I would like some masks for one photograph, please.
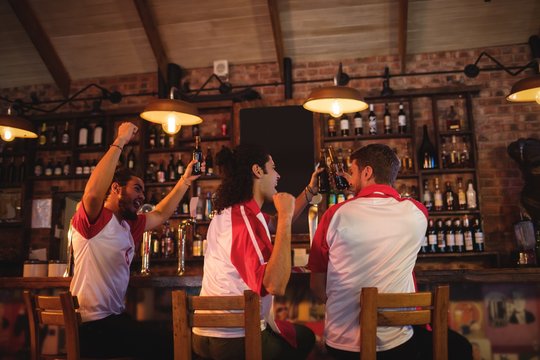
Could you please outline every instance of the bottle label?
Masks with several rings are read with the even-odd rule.
[[[455,234],[455,244],[458,246],[463,246],[464,244],[464,235],[461,233],[457,233],[459,234]]]
[[[63,169],[63,175],[67,176],[68,175],[70,174],[70,165],[68,164],[64,164]]]
[[[88,135],[88,129],[86,128],[81,128],[79,131],[79,135],[78,144],[79,146],[83,146],[87,145]]]
[[[386,129],[389,129],[391,126],[391,117],[389,115],[385,115],[387,116],[384,116],[384,125]]]
[[[361,117],[358,117],[354,118],[355,129],[356,128],[362,128],[363,126],[362,122],[362,118]]]
[[[48,166],[45,170],[45,175],[47,176],[51,176],[53,173],[53,169],[49,167]]]
[[[401,126],[406,126],[406,116],[404,115],[398,115],[398,125]]]
[[[369,118],[369,133],[372,135],[376,135],[377,133],[377,126],[376,117],[373,117],[373,116]]]
[[[163,171],[158,171],[157,174],[157,181],[161,183],[165,182],[165,172]]]
[[[437,236],[437,246],[440,248],[445,248],[446,246],[444,233],[438,233]]]
[[[345,118],[340,121],[340,126],[341,130],[349,130],[349,123],[348,119]]]
[[[436,245],[437,243],[437,235],[435,234],[429,234],[428,237],[428,244],[431,245]]]
[[[133,169],[134,167],[134,162],[133,160],[129,160],[128,163],[128,167],[129,169]]]
[[[467,251],[473,251],[473,239],[472,232],[468,231],[464,233],[465,245],[466,252]]]
[[[454,246],[456,241],[455,240],[455,235],[453,234],[447,233],[446,236],[446,244],[449,246]]]
[[[439,209],[440,208],[441,210],[443,206],[443,202],[442,193],[439,192],[438,194],[436,191],[435,196],[435,207]]]
[[[477,244],[483,244],[484,242],[484,236],[483,232],[475,232],[474,235],[474,239]]]
[[[62,144],[68,144],[69,142],[69,134],[65,133],[62,136],[62,141],[61,139]]]
[[[103,131],[102,127],[98,126],[96,128],[95,126],[93,137],[93,144],[96,145],[101,145],[102,143],[102,137]]]
[[[34,169],[34,175],[37,176],[41,176],[43,173],[43,167],[40,165],[36,165]]]
[[[75,173],[78,175],[82,175],[83,174],[83,170],[82,166],[77,166],[76,169]]]

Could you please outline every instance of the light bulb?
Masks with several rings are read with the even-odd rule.
[[[14,138],[11,128],[7,127],[3,127],[1,131],[0,129],[0,135],[1,139],[7,142],[12,141]]]
[[[167,134],[172,135],[177,134],[181,127],[181,124],[176,119],[174,115],[170,114],[167,119],[167,122],[163,123],[162,125],[163,129]]]
[[[341,116],[343,113],[341,106],[338,100],[333,100],[332,104],[331,105],[331,110],[330,115],[337,118]]]
[[[536,103],[540,105],[540,89],[536,94],[535,99]]]

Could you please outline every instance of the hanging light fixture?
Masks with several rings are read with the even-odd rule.
[[[342,70],[342,64],[340,63],[337,75],[334,78],[334,86],[329,86],[313,89],[307,99],[302,106],[309,111],[329,114],[334,117],[339,117],[344,113],[352,113],[364,110],[368,107],[368,104],[362,100],[361,94],[358,90],[345,86],[349,82],[349,77]]]
[[[514,102],[535,102],[540,105],[540,73],[527,78],[522,79],[517,82],[512,86],[510,94],[506,97],[507,101]],[[539,65],[540,68],[540,62]]]
[[[178,89],[171,87],[169,99],[159,99],[147,105],[141,114],[140,113],[141,118],[154,123],[161,124],[165,132],[169,134],[175,134],[180,130],[181,126],[198,124],[202,122],[202,118],[198,116],[198,111],[195,106],[185,101],[174,99],[174,91]]]
[[[31,122],[19,116],[12,115],[12,107],[10,106],[7,111],[7,115],[0,115],[0,135],[1,139],[7,142],[14,140],[15,137],[22,138],[37,138],[37,134]]]

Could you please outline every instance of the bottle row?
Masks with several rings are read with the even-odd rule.
[[[198,221],[208,221],[212,219],[214,215],[214,195],[209,190],[203,195],[201,187],[197,187],[196,196],[190,198],[186,195],[180,202],[173,215],[189,216]],[[157,205],[166,195],[171,189],[163,189],[159,194],[157,190],[153,190],[147,202],[152,205]]]
[[[435,189],[433,192],[430,188],[429,180],[425,178],[424,182],[423,197],[422,202],[429,211],[444,211],[467,210],[478,210],[477,193],[474,187],[472,179],[468,180],[467,190],[464,190],[462,178],[457,178],[457,195],[453,190],[450,180],[445,182],[445,189],[444,194],[441,190],[439,184],[439,179],[437,176],[434,180],[434,185]]]
[[[57,125],[49,126],[44,121],[41,126],[38,137],[38,145],[41,146],[69,145],[71,142],[71,129],[68,121],[66,121],[61,135]],[[77,133],[77,145],[82,147],[91,145],[96,146],[100,146],[104,144],[104,128],[101,120],[96,120],[91,126],[87,122],[83,122]]]
[[[452,219],[429,219],[426,234],[423,242],[421,246],[420,253],[452,253],[473,252],[471,251],[482,252],[485,250],[484,239],[484,235],[479,218],[475,218],[472,222],[466,214],[462,219],[458,218]]]
[[[34,176],[38,177],[45,176],[69,176],[74,174],[77,175],[88,175],[92,173],[97,165],[97,159],[77,160],[74,170],[72,167],[71,158],[67,156],[64,161],[57,159],[55,163],[54,159],[50,159],[45,166],[42,158],[38,158],[34,166]]]
[[[347,115],[343,115],[339,120],[339,134],[342,136],[361,136],[365,133],[371,135],[376,135],[379,133],[377,116],[374,109],[374,104],[370,104],[367,122],[367,130],[364,132],[364,121],[360,112],[356,112],[351,120]],[[407,117],[402,103],[399,104],[399,110],[392,116],[389,108],[389,104],[386,102],[383,117],[383,128],[384,134],[390,134],[394,133],[403,134],[407,134],[408,124]],[[330,117],[327,124],[327,137],[334,137],[338,135],[336,123],[336,118]],[[350,125],[352,122],[354,129],[350,131]]]
[[[163,126],[151,124],[148,128],[147,141],[147,146],[149,149],[164,148],[175,148],[177,141],[185,137],[184,130],[186,128],[182,128],[176,133],[171,133],[167,130],[165,125]],[[191,128],[191,136],[193,140],[198,136],[200,136],[200,129],[199,125],[192,125]],[[224,137],[229,135],[227,121],[223,121],[220,128],[220,134]]]
[[[26,169],[25,156],[21,156],[17,160],[15,156],[11,156],[9,162],[4,163],[4,157],[0,157],[0,183],[5,184],[18,184],[26,179]]]
[[[149,249],[148,249],[150,257],[155,259],[160,258],[177,258],[178,244],[177,240],[179,236],[175,232],[173,228],[167,220],[163,226],[161,232],[155,231],[151,231],[150,234]],[[203,240],[203,236],[199,233],[194,233],[193,240],[190,244],[186,244],[187,246],[188,257],[202,257],[206,249],[206,239]],[[141,256],[143,256],[143,248],[141,245]]]
[[[460,168],[469,168],[474,166],[474,159],[472,158],[470,149],[471,145],[471,140],[469,135],[459,136],[455,135],[441,136],[441,164],[439,164],[439,159],[437,150],[429,138],[428,130],[426,124],[423,127],[423,136],[421,144],[418,150],[418,154],[419,164],[421,169],[434,169],[441,168],[445,169]]]

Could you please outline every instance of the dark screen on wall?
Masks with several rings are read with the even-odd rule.
[[[283,106],[279,107],[248,108],[240,110],[240,143],[257,143],[267,147],[276,165],[277,170],[281,177],[278,183],[277,190],[281,192],[287,192],[296,197],[308,184],[315,165],[314,153],[314,141],[313,114],[300,106]],[[293,225],[293,233],[308,233],[308,206]],[[267,204],[263,207],[263,211],[274,214],[275,208]]]

